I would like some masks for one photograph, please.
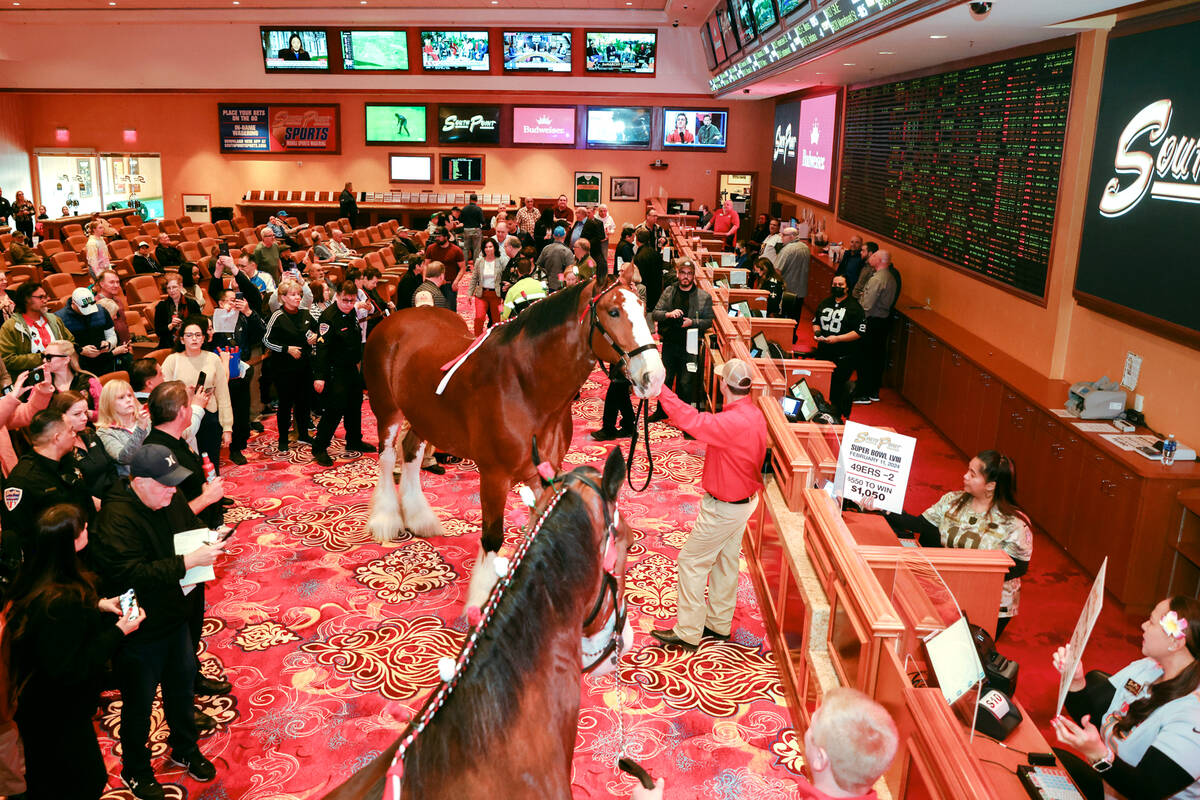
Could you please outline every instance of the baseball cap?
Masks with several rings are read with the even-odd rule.
[[[87,315],[95,314],[98,309],[93,293],[87,287],[79,287],[72,292],[71,299],[74,304],[78,307],[80,313]]]
[[[748,389],[751,385],[750,369],[743,360],[733,358],[715,368],[714,372],[724,380],[726,384],[732,387],[742,389]]]
[[[140,249],[144,247],[149,247],[150,245],[148,241],[139,241],[137,246],[139,250]]]
[[[553,236],[557,238],[557,237],[561,237],[566,235],[566,229],[560,225],[555,227],[553,231]]]
[[[162,445],[150,444],[142,447],[136,452],[130,464],[130,476],[134,478],[150,478],[166,486],[177,486],[191,475],[191,471],[181,465],[169,449]]]
[[[279,210],[276,216],[282,218],[287,216],[287,212],[283,209]]]

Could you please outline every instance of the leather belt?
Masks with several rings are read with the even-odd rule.
[[[756,495],[752,495],[743,499],[732,501],[725,501],[718,498],[713,497],[721,502],[729,504],[744,504],[748,503],[753,500]]]

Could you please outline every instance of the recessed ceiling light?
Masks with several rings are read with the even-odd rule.
[[[879,51],[879,55],[890,55],[894,54],[894,51]]]
[[[13,2],[12,5],[15,6],[19,6],[22,4],[19,2]]]
[[[113,0],[109,0],[111,1],[107,4],[110,6],[115,6],[118,4]]]
[[[933,34],[935,35],[930,35],[930,37],[928,38],[935,39],[943,39],[948,38],[947,35],[943,35]]]
[[[847,63],[844,63],[843,66],[849,67],[857,65],[855,63],[851,62]]]

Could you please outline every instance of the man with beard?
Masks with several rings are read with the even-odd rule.
[[[688,353],[687,342],[689,329],[696,329],[698,337],[702,337],[712,324],[713,315],[711,295],[695,285],[695,266],[689,261],[680,261],[676,269],[677,282],[663,291],[652,313],[652,318],[657,324],[662,343],[662,358],[666,373],[665,387],[671,387],[684,403],[694,404],[699,374],[698,353]],[[667,420],[667,412],[660,403],[658,410],[650,417],[651,421]]]

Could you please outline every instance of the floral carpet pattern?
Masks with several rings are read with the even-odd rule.
[[[247,448],[248,465],[223,467],[227,493],[238,501],[227,520],[240,523],[208,593],[203,659],[207,673],[225,675],[235,686],[229,697],[200,698],[200,706],[217,721],[217,730],[202,737],[202,749],[218,768],[217,780],[201,785],[165,762],[167,729],[157,706],[152,727],[152,750],[158,775],[172,800],[301,800],[322,797],[385,748],[403,729],[392,712],[415,711],[439,681],[437,659],[457,654],[463,640],[461,609],[480,535],[479,477],[471,461],[447,466],[444,477],[422,472],[423,487],[446,532],[444,537],[375,544],[364,528],[378,457],[332,450],[336,466],[324,470],[312,462],[309,446],[295,443],[288,454],[276,454],[273,418]],[[628,798],[634,782],[614,767],[622,750],[668,781],[669,797],[733,800],[796,797],[790,775],[801,763],[777,671],[748,574],[743,573],[732,639],[727,643],[706,641],[694,655],[654,645],[648,631],[673,624],[676,608],[675,561],[698,510],[704,447],[664,422],[651,427],[656,473],[648,491],[623,490],[618,507],[635,528],[626,581],[635,646],[621,660],[621,680],[585,676],[573,769],[574,798]],[[598,427],[606,381],[597,370],[576,404],[575,437],[564,466],[601,465],[614,444],[594,442],[587,433]],[[106,696],[98,724],[111,778],[106,800],[131,800],[129,791],[118,783],[120,697]],[[511,549],[527,516],[514,491],[505,517],[506,551]],[[644,455],[635,461],[635,477],[644,475]]]

